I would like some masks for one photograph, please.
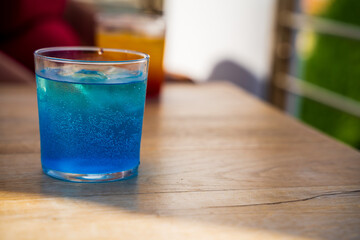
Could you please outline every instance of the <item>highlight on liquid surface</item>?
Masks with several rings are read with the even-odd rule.
[[[144,107],[146,88],[146,77],[134,75],[121,69],[113,68],[106,74],[97,71],[81,70],[70,72],[63,69],[45,69],[36,75],[38,100],[41,146],[41,156],[43,168],[69,173],[92,174],[114,173],[135,168],[139,165],[140,145]]]

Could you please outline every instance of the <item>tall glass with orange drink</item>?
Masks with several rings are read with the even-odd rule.
[[[104,15],[104,14],[97,17],[98,24],[96,36],[96,42],[98,47],[114,48],[134,50],[146,53],[150,55],[150,61],[148,77],[147,93],[147,97],[156,97],[159,95],[164,78],[163,62],[165,26],[164,21],[161,16],[154,15],[136,14]]]

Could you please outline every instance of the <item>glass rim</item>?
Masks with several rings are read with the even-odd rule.
[[[103,65],[120,64],[139,63],[148,61],[150,57],[148,54],[141,52],[130,50],[123,49],[107,48],[96,47],[80,46],[73,46],[71,47],[56,47],[40,48],[34,52],[34,56],[51,61],[58,62],[67,63],[82,64]],[[118,60],[114,61],[114,60],[109,61],[89,60],[78,60],[74,59],[64,58],[45,56],[44,53],[52,51],[84,51],[89,51],[100,52],[106,51],[111,52],[126,53],[133,54],[139,56],[139,59],[125,60]]]

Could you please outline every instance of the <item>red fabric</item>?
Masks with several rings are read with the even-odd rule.
[[[27,25],[30,25],[39,20],[50,17],[52,18],[54,17],[61,18],[65,8],[66,0],[2,0],[0,4],[1,21],[0,22],[0,29],[2,33],[7,32],[12,32],[17,30]]]
[[[1,40],[0,38],[0,50],[7,54],[30,69],[34,69],[33,52],[39,48],[57,46],[71,46],[80,45],[80,41],[78,36],[66,22],[62,18],[63,13],[65,6],[65,0],[11,0],[3,2],[7,2],[7,8],[3,6],[0,11],[0,15],[3,14],[6,16],[1,22],[0,27]]]
[[[51,19],[40,23],[34,26],[27,31],[22,35],[6,43],[1,46],[2,50],[10,56],[14,58],[30,69],[34,68],[33,52],[40,48],[55,46],[74,46],[80,44],[79,38],[67,24],[60,20],[56,19]]]

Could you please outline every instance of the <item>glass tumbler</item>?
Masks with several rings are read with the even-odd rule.
[[[59,179],[77,182],[99,182],[125,179],[136,175],[140,159],[140,147],[147,81],[149,58],[147,54],[128,50],[110,49],[105,49],[93,47],[55,47],[40,49],[35,52],[35,63],[41,149],[41,159],[43,171],[48,175]]]

